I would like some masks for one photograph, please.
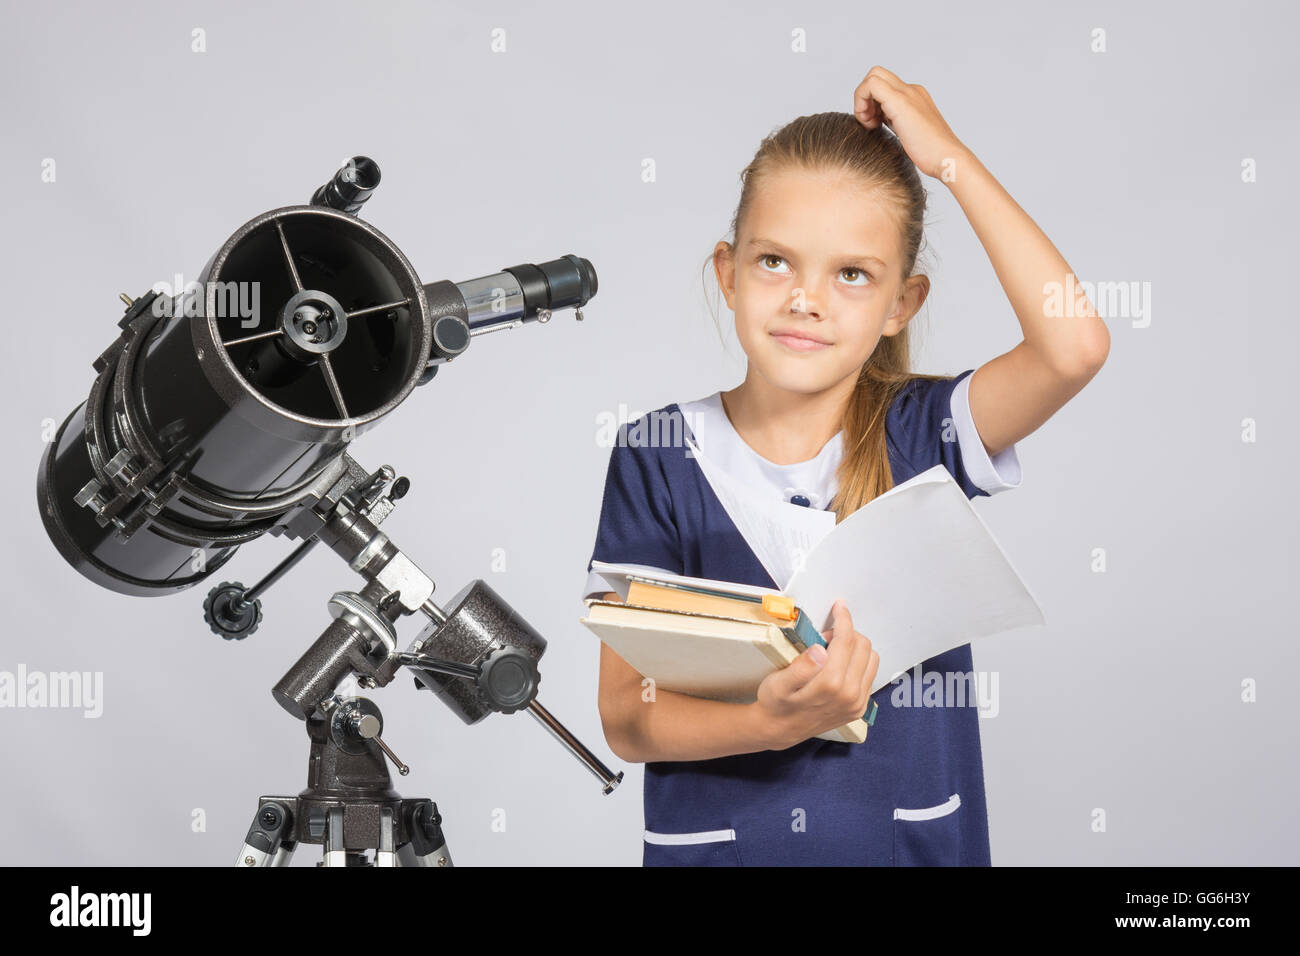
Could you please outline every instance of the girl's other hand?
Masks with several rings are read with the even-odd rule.
[[[862,717],[867,709],[880,658],[866,637],[853,629],[851,617],[843,601],[837,601],[832,609],[832,627],[823,633],[828,648],[815,645],[807,649],[786,667],[767,676],[759,685],[755,704],[765,733],[774,741],[774,749],[783,749]]]
[[[943,119],[926,89],[918,84],[906,84],[894,74],[881,66],[874,66],[854,91],[854,114],[867,129],[874,129],[884,121],[897,136],[906,153],[923,173],[938,178],[942,176],[945,160],[955,160],[965,147]]]

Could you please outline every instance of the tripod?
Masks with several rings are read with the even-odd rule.
[[[452,862],[440,827],[441,821],[435,802],[420,798],[403,798],[393,790],[385,759],[392,759],[403,776],[408,770],[382,741],[382,715],[371,700],[357,697],[330,697],[306,723],[311,744],[307,787],[296,796],[261,796],[259,805],[235,866],[287,866],[298,843],[323,845],[323,866],[452,866]],[[367,858],[367,850],[374,850],[373,862]]]

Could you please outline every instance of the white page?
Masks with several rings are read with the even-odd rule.
[[[592,570],[604,576],[612,585],[621,598],[626,601],[629,589],[628,573],[658,581],[695,587],[709,587],[726,593],[759,596],[776,593],[770,588],[709,579],[696,578],[674,574],[653,566],[632,564],[615,564],[592,560]]]
[[[990,634],[1046,622],[1042,610],[958,484],[943,465],[936,465],[875,499],[849,516],[819,542],[784,590],[821,630],[828,628],[833,601],[842,597],[851,615],[854,629],[869,638],[881,659],[872,692],[890,683],[897,675],[938,654]]]

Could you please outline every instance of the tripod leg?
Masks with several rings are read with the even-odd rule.
[[[376,849],[375,866],[380,867],[393,867],[398,865],[394,848],[394,824],[393,813],[391,809],[385,808],[381,811],[380,828],[380,846]]]
[[[297,844],[293,841],[283,841],[271,861],[270,866],[275,867],[279,867],[288,866]]]
[[[326,830],[324,837],[324,854],[323,865],[327,867],[334,866],[343,867],[347,866],[347,852],[344,846],[343,819],[343,808],[335,807],[328,810]]]
[[[262,867],[268,867],[273,865],[272,861],[274,857],[274,853],[268,853],[250,844],[245,842],[234,865],[239,868]]]
[[[284,865],[288,862],[284,844],[289,834],[291,816],[287,807],[277,802],[267,802],[259,806],[235,865],[242,868]],[[293,845],[290,841],[287,853],[292,854]],[[285,861],[279,862],[283,855]]]
[[[405,802],[404,812],[409,814],[407,830],[411,837],[410,842],[400,847],[400,857],[404,866],[428,866],[449,867],[453,865],[440,825],[442,820],[435,804],[427,800]]]

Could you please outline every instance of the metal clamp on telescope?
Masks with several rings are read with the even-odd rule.
[[[380,736],[382,717],[372,701],[335,692],[353,674],[362,687],[386,686],[403,665],[468,725],[492,713],[526,709],[612,791],[619,780],[536,701],[545,639],[481,580],[472,581],[443,608],[433,602],[434,582],[378,528],[411,485],[388,465],[369,473],[346,452],[351,441],[377,424],[483,333],[549,320],[556,309],[573,308],[577,318],[599,286],[590,261],[571,255],[459,282],[423,283],[397,245],[357,215],[380,182],[379,166],[368,157],[355,157],[314,193],[310,204],[273,209],[243,224],[211,257],[191,291],[127,297],[118,337],[94,362],[96,378],[86,402],[67,417],[40,460],[37,494],[42,520],[55,547],[78,572],[104,587],[130,595],[161,595],[193,587],[228,561],[240,546],[270,532],[302,543],[251,588],[230,581],[209,590],[203,617],[224,638],[244,639],[259,627],[264,593],[320,542],[342,556],[364,581],[359,590],[336,592],[327,605],[332,622],[272,690],[276,701],[306,724],[312,744],[308,787],[295,797],[263,797],[238,865],[284,865],[298,841],[324,845],[326,863],[358,864],[374,849],[376,864],[451,865],[434,803],[403,799],[392,791],[384,756],[406,771]],[[420,611],[431,621],[406,651],[398,651],[397,620]]]

